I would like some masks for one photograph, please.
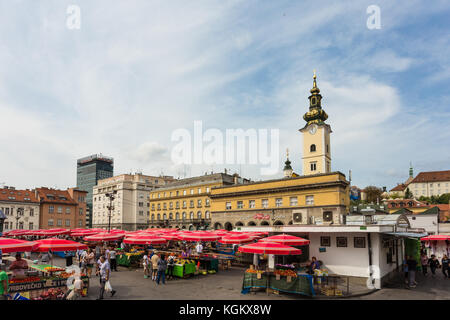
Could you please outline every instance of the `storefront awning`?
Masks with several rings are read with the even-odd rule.
[[[403,237],[408,238],[419,239],[428,235],[428,233],[423,233],[405,232],[392,232],[388,233],[385,233],[391,235],[398,237]]]

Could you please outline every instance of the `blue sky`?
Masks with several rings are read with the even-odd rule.
[[[407,179],[409,161],[413,163],[415,171],[450,170],[450,21],[449,1],[319,1],[256,1],[246,0],[218,1],[112,1],[58,0],[24,1],[0,0],[0,113],[1,135],[0,182],[22,188],[45,186],[69,187],[76,184],[76,159],[94,153],[102,153],[115,158],[115,174],[138,170],[150,175],[169,174],[180,177],[185,169],[170,162],[171,133],[178,128],[193,130],[193,120],[202,120],[204,127],[221,129],[275,128],[280,130],[280,176],[285,149],[289,148],[293,169],[301,173],[301,137],[298,129],[304,126],[303,115],[308,107],[307,99],[312,83],[312,70],[316,69],[325,109],[332,129],[332,169],[347,173],[352,170],[353,184],[360,186],[372,185],[392,187]],[[276,177],[260,176],[258,166],[205,165],[188,168],[187,173],[193,175],[230,168],[256,180]],[[67,7],[74,4],[81,8],[81,29],[72,31],[66,27]],[[368,5],[378,5],[381,10],[381,29],[369,30],[366,25]]]

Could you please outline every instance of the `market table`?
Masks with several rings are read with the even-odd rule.
[[[291,282],[287,282],[287,277],[282,276],[277,279],[276,275],[271,272],[265,272],[261,274],[261,278],[259,280],[256,273],[251,273],[245,272],[244,275],[242,289],[242,293],[245,294],[249,292],[251,288],[261,288],[272,289],[277,291],[300,294],[308,296],[315,296],[315,292],[313,284],[313,276],[306,274],[298,274],[297,277],[291,278]]]
[[[189,275],[194,274],[195,274],[196,270],[196,264],[194,263],[183,263],[185,264],[176,263],[175,265],[174,263],[173,276],[174,276],[182,278]],[[166,273],[167,275],[168,271],[166,268]]]

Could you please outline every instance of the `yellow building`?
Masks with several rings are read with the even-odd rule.
[[[150,211],[149,225],[152,227],[167,227],[193,230],[208,227],[211,220],[211,215],[210,211],[211,205],[211,201],[210,196],[212,188],[248,182],[248,180],[240,178],[237,174],[231,175],[224,173],[218,173],[207,175],[177,180],[166,186],[153,191],[149,193]]]
[[[224,228],[230,230],[235,227],[265,225],[276,226],[294,224],[340,224],[345,223],[345,216],[349,211],[349,183],[341,172],[331,172],[330,139],[331,127],[323,121],[329,117],[321,107],[321,101],[322,97],[316,83],[316,75],[314,74],[313,86],[309,99],[310,105],[309,110],[304,116],[306,124],[300,131],[303,135],[303,168],[302,177],[294,174],[288,157],[284,170],[284,178],[233,186],[226,186],[218,188],[213,188],[211,194],[212,206],[211,210],[212,218],[211,225],[216,229]]]
[[[212,225],[214,229],[224,228],[230,230],[235,227],[244,226],[271,225],[271,226],[297,224],[339,224],[343,222],[343,216],[348,212],[349,204],[349,183],[345,180],[345,175],[339,172],[321,174],[250,183],[243,185],[221,187],[212,189],[211,197],[212,201]]]

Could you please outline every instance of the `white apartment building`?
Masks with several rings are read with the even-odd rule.
[[[109,221],[109,212],[108,207],[110,204],[110,199],[107,195],[115,192],[112,207],[110,221],[111,228],[118,228],[124,230],[135,230],[147,228],[150,214],[149,193],[153,189],[164,186],[173,181],[173,177],[169,176],[147,176],[140,173],[134,174],[124,174],[101,180],[99,180],[97,185],[93,189],[93,227],[103,228],[108,227]]]
[[[443,194],[450,193],[450,170],[445,171],[421,172],[412,180],[408,186],[409,189],[413,194],[416,199],[422,196],[428,197],[435,196],[439,196]]]
[[[40,203],[38,199],[36,199],[34,191],[29,190],[17,190],[12,187],[5,187],[0,190],[0,209],[5,214],[6,218],[3,230],[4,232],[17,229],[30,230],[35,230],[39,229],[39,225]]]

